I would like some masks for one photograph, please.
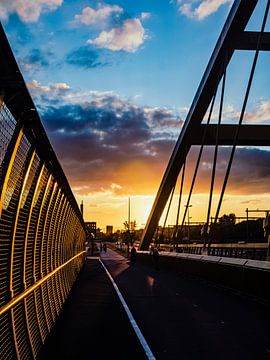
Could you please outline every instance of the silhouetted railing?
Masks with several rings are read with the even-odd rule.
[[[240,243],[242,244],[234,243],[226,244],[211,244],[211,247],[204,250],[203,244],[178,244],[176,251],[181,253],[185,253],[201,255],[207,253],[208,255],[215,256],[225,257],[240,258],[258,260],[266,260],[268,252],[268,243]]]
[[[84,261],[84,251],[85,233],[83,219],[62,169],[50,144],[12,53],[3,30],[0,25],[0,359],[28,359],[35,358],[53,325]]]
[[[159,250],[166,252],[173,252],[190,254],[199,255],[206,255],[223,257],[238,258],[257,260],[261,260],[263,261],[268,260],[269,254],[269,243],[250,243],[240,242],[238,243],[217,243],[211,244],[211,247],[206,247],[206,249],[202,243],[194,243],[186,244],[188,243],[168,244],[159,244]],[[150,246],[156,246],[153,242]]]

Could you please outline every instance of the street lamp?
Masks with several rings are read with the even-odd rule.
[[[191,205],[185,205],[185,206],[187,209],[187,213],[188,227],[188,240],[190,240],[190,219],[189,212],[189,208],[193,206]]]

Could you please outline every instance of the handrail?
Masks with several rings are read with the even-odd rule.
[[[23,299],[41,285],[56,273],[60,270],[78,257],[82,255],[86,251],[81,251],[81,252],[77,254],[70,259],[45,276],[20,294],[21,295],[16,296],[10,301],[6,304],[0,308],[0,315],[2,315],[12,308],[15,305]]]
[[[263,249],[267,249],[269,245],[268,243],[213,243],[212,245],[211,243],[211,248],[248,248]],[[190,244],[178,243],[178,247],[182,248],[184,247],[188,248],[195,247],[203,247],[203,244]]]

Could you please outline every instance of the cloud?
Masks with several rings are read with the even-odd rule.
[[[113,51],[124,51],[132,53],[136,52],[139,48],[149,36],[146,33],[141,21],[148,19],[152,15],[148,12],[143,12],[136,18],[131,18],[123,11],[125,10],[117,5],[108,5],[99,3],[96,9],[88,6],[83,9],[81,14],[75,15],[73,24],[81,24],[87,26],[97,25],[103,29],[95,38],[89,38],[86,44],[95,46],[99,48],[107,49]],[[92,52],[91,58],[96,55]],[[82,63],[87,63],[85,58]],[[92,67],[90,59],[90,66],[86,67]]]
[[[90,25],[100,25],[100,23],[104,23],[113,13],[119,14],[123,13],[123,9],[120,7],[116,5],[106,5],[98,4],[98,6],[96,10],[88,6],[83,9],[81,14],[77,15],[75,15],[74,19],[75,23],[89,26]]]
[[[109,49],[113,51],[120,51],[120,50],[133,53],[137,51],[138,49],[144,42],[148,37],[145,33],[145,30],[141,23],[140,19],[134,18],[136,19],[131,19],[125,20],[121,26],[114,28],[109,31],[103,31],[94,39],[89,39],[86,43],[97,46],[97,47]]]
[[[157,128],[162,127],[166,127],[172,129],[177,128],[175,129],[179,129],[181,128],[183,124],[183,120],[180,118],[178,113],[172,109],[166,108],[147,108],[146,106],[145,111],[146,115],[147,113],[148,120],[150,124],[154,124],[152,125]]]
[[[119,190],[123,188],[118,184],[112,183],[110,186],[111,189],[114,190]]]
[[[159,167],[162,162],[162,154],[159,153],[157,145],[151,139],[151,129],[147,121],[146,115],[142,108],[129,104],[125,104],[112,97],[100,98],[95,99],[87,104],[75,105],[51,106],[44,109],[42,117],[46,128],[72,184],[81,185],[89,184],[91,191],[97,190],[101,187],[107,188],[112,183],[118,184],[117,192],[126,192],[130,189],[141,191],[140,184],[149,181],[147,173],[151,167]],[[137,179],[143,175],[143,179]]]
[[[258,106],[251,111],[246,112],[245,116],[244,118],[246,122],[255,124],[258,123],[265,123],[270,121],[270,101],[264,100],[262,100],[258,105]]]
[[[52,52],[43,52],[39,49],[35,48],[31,50],[30,51],[25,57],[19,58],[18,62],[22,70],[31,74],[35,73],[36,71],[40,70],[40,68],[49,66],[50,64],[50,60],[53,56]]]
[[[142,12],[140,18],[141,20],[145,20],[150,18],[151,17],[151,13],[149,12]]]
[[[270,169],[268,165],[270,161],[270,151],[257,148],[238,148],[235,155],[233,165],[231,172],[229,181],[229,185],[231,192],[238,193],[246,194],[255,193],[269,193]],[[223,156],[227,159],[229,148],[224,148],[222,157]]]
[[[70,91],[70,86],[65,83],[57,83],[46,85],[41,85],[37,80],[33,80],[27,83],[27,85],[28,89],[33,97],[41,102],[44,101],[56,102],[61,101],[61,99],[65,97]]]
[[[152,108],[148,106],[141,106],[112,92],[84,91],[76,91],[64,83],[50,84],[45,86],[34,80],[27,85],[38,104],[45,127],[72,186],[76,188],[78,193],[85,194],[108,189],[118,194],[150,194],[157,189],[183,123],[178,112],[170,108]],[[268,192],[268,184],[270,180],[270,151],[254,148],[241,148],[237,149],[228,185],[228,193],[243,194]],[[200,193],[209,192],[213,155],[213,147],[208,146],[204,150],[195,191]],[[217,175],[215,187],[215,191],[220,189],[225,173],[230,152],[230,147],[220,147],[218,152]],[[185,191],[188,189],[197,157],[199,147],[192,147],[188,160]]]
[[[257,148],[252,148],[238,147],[236,151],[233,161],[226,192],[232,194],[250,194],[269,193],[268,184],[270,180],[270,169],[268,165],[270,160],[270,151]],[[202,159],[196,182],[196,187],[195,192],[204,193],[208,193],[210,188],[210,181],[212,170],[214,147],[209,146],[204,148]],[[219,195],[222,186],[231,151],[231,147],[219,147],[218,153],[216,173],[215,184],[215,192]],[[188,157],[187,178],[186,185],[187,183],[186,191],[189,191],[188,187],[190,184],[198,154],[198,146],[194,146],[191,151]]]
[[[112,189],[111,183],[118,186],[113,185],[113,190],[118,193],[141,193],[152,186],[153,182],[158,183],[159,179],[156,174],[161,174],[176,138],[157,139],[155,134],[159,129],[160,133],[168,131],[168,126],[182,123],[178,115],[172,109],[160,108],[153,108],[140,106],[111,92],[103,92],[91,91],[87,92],[75,91],[66,84],[62,83],[43,85],[34,80],[27,85],[39,107],[45,127],[62,164],[72,184],[79,192],[84,193],[92,191],[99,191],[101,187]]]
[[[197,6],[193,4],[198,2],[197,1],[191,0],[188,1],[184,0],[179,0],[176,2],[180,5],[179,7],[179,11],[181,14],[193,19],[200,20],[202,20],[214,13],[223,5],[228,4],[232,4],[233,0],[204,0],[199,2],[201,3]]]
[[[251,102],[248,106],[244,114],[243,120],[243,124],[270,124],[270,101],[266,99],[256,99],[256,101]],[[222,119],[222,124],[238,124],[240,119],[241,111],[241,106],[242,106],[241,102],[237,108],[233,105],[225,102],[223,106]],[[219,111],[219,101],[215,106],[211,118],[211,123],[218,123]],[[179,109],[181,116],[185,117],[187,113],[183,107]],[[204,117],[204,124],[209,115],[209,111],[207,111]]]
[[[66,62],[69,64],[73,65],[87,69],[90,68],[94,68],[106,65],[109,62],[101,61],[100,58],[100,54],[96,51],[92,49],[88,46],[83,46],[67,54],[66,58]]]
[[[263,99],[256,103],[245,112],[243,122],[245,124],[270,124],[270,100]],[[241,113],[239,109],[235,109],[235,107],[231,105],[225,104],[223,114],[223,122],[230,123],[238,123],[240,118]],[[212,119],[218,120],[218,110],[213,112]]]
[[[60,5],[61,7],[63,0],[1,0],[0,7],[0,18],[3,20],[7,20],[10,14],[16,13],[20,18],[24,22],[29,23],[33,22],[37,22],[40,16],[43,12],[56,10]]]

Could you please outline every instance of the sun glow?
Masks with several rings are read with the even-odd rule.
[[[123,223],[128,220],[128,200],[129,196],[116,195],[111,192],[102,192],[98,193],[83,196],[76,196],[79,204],[83,199],[84,207],[84,217],[85,221],[96,221],[98,227],[105,231],[107,225],[113,225],[114,231],[124,228]],[[234,213],[238,216],[245,216],[245,212],[246,208],[254,209],[259,208],[269,208],[270,194],[252,195],[227,195],[225,198],[221,210],[220,215]],[[155,195],[135,195],[130,197],[131,206],[130,221],[136,221],[137,229],[144,228],[150,213],[154,201]],[[195,194],[191,200],[191,207],[189,213],[189,218],[190,222],[204,222],[206,218],[206,214],[209,196],[206,194]],[[178,193],[172,203],[167,222],[170,225],[175,225],[176,219],[178,200]],[[213,199],[212,216],[214,216],[218,197],[214,195]],[[167,207],[166,206],[159,222],[163,226]],[[179,219],[179,223],[181,223],[184,210],[182,206]],[[187,195],[183,195],[182,204],[185,205],[187,200]]]

